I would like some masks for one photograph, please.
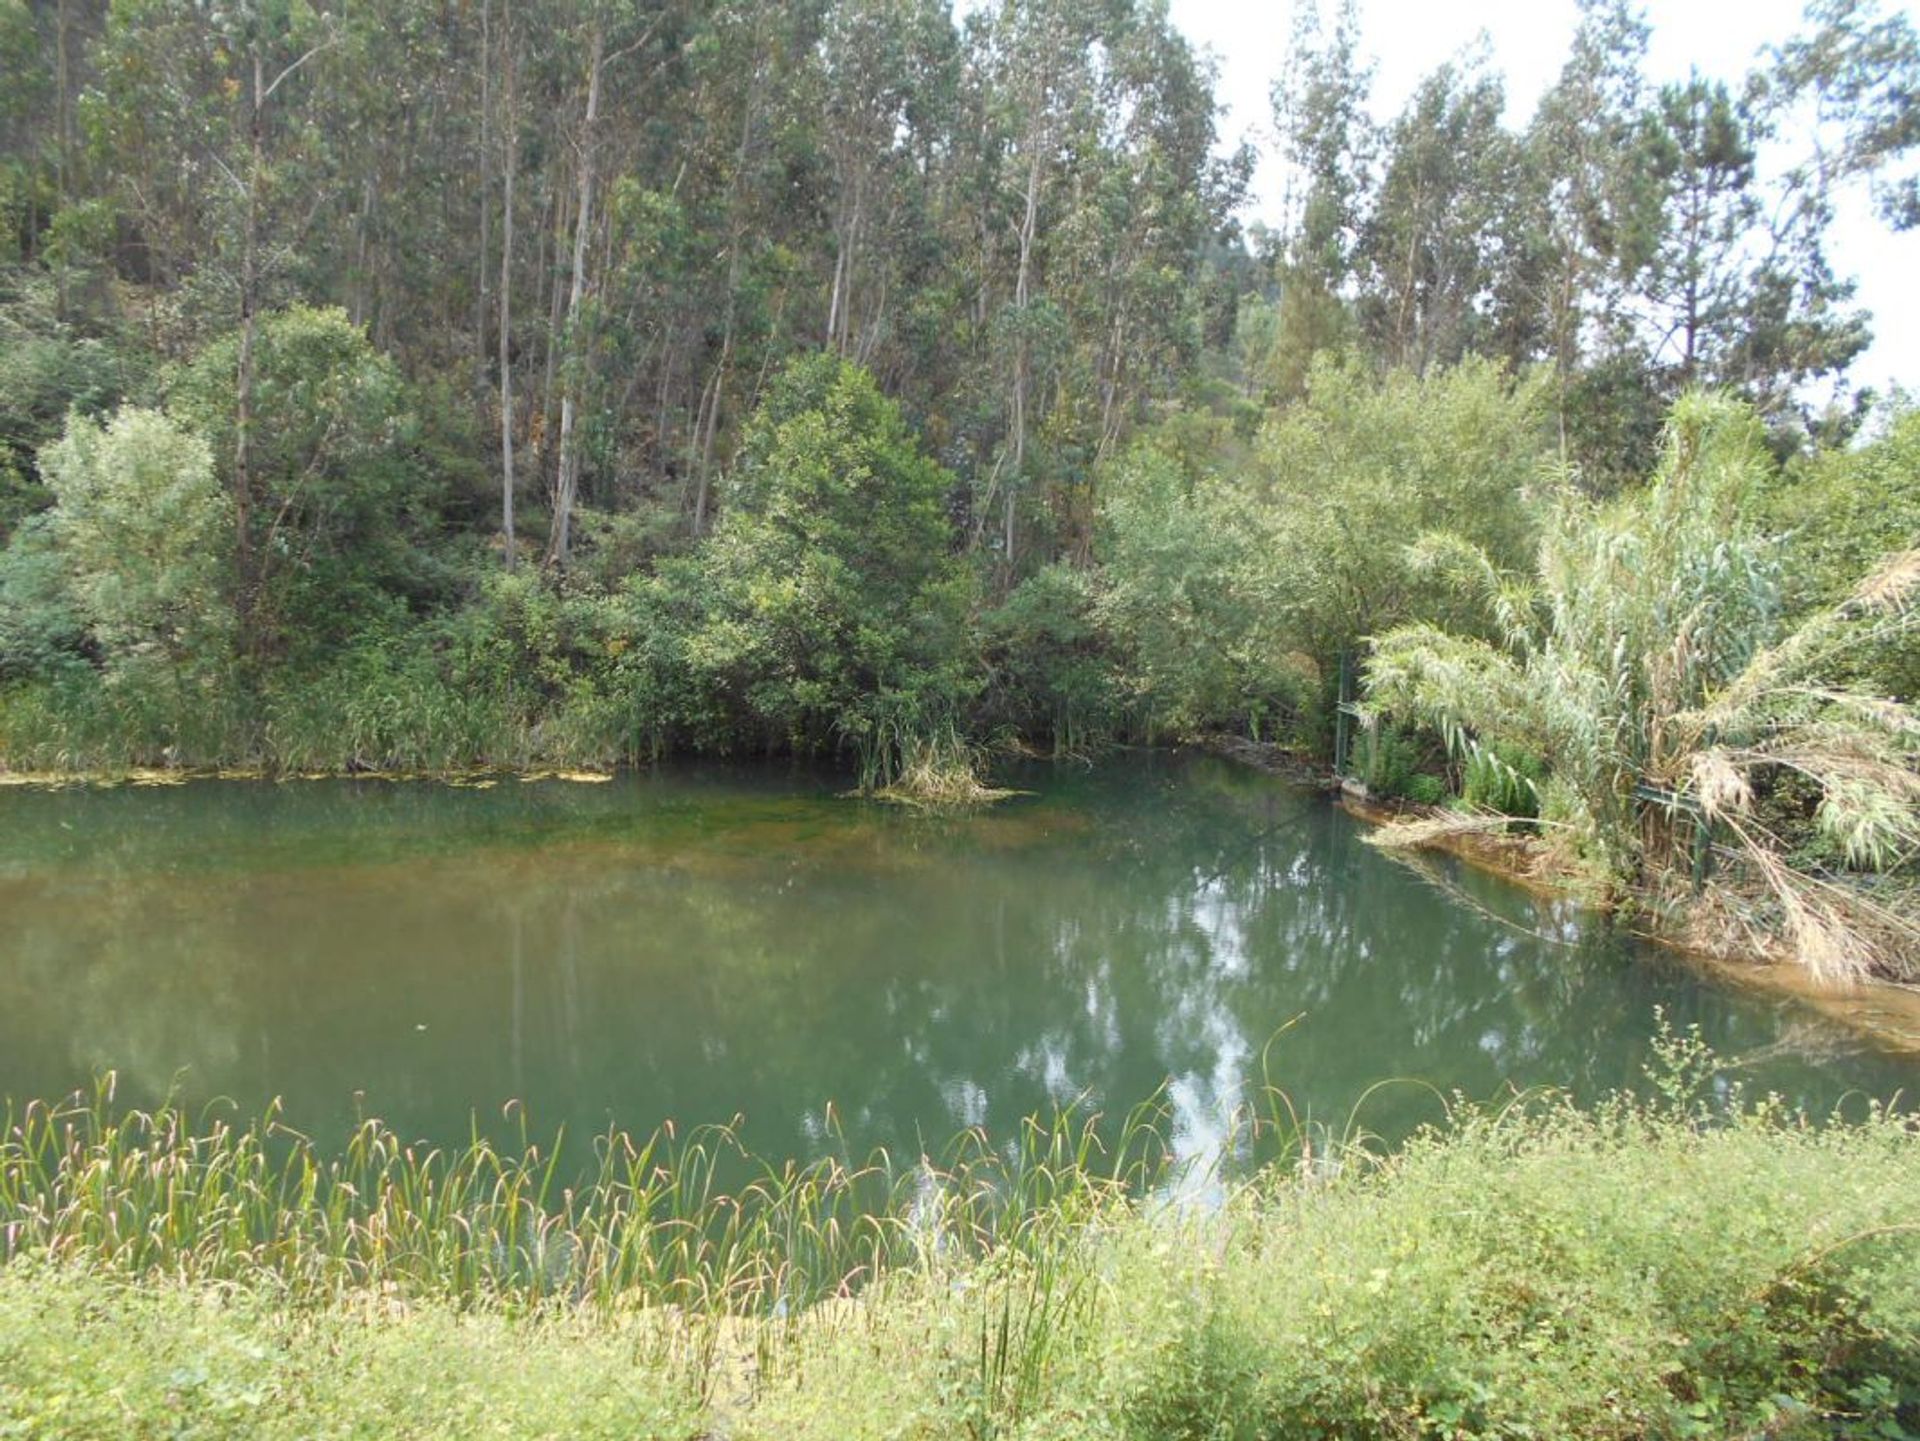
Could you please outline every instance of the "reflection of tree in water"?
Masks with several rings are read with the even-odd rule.
[[[550,800],[417,791],[396,810],[379,801],[370,862],[339,865],[368,819],[319,786],[295,820],[316,838],[310,852],[285,840],[266,866],[142,875],[133,842],[53,883],[18,882],[25,959],[1,971],[0,1091],[44,1090],[110,1058],[156,1088],[185,1060],[198,1093],[285,1094],[298,1124],[343,1122],[354,1092],[406,1129],[453,1142],[510,1096],[526,1100],[536,1132],[748,1118],[748,1139],[769,1154],[815,1149],[830,1101],[855,1147],[939,1145],[964,1124],[1011,1137],[1022,1115],[1079,1097],[1121,1112],[1167,1081],[1181,1143],[1204,1148],[1259,1073],[1268,1040],[1295,1015],[1305,1018],[1271,1048],[1272,1080],[1318,1118],[1338,1124],[1370,1082],[1400,1075],[1486,1097],[1504,1083],[1557,1082],[1589,1094],[1635,1077],[1657,1001],[1730,1055],[1774,1044],[1781,1032],[1768,1008],[1732,1002],[1658,965],[1626,965],[1605,938],[1567,948],[1520,933],[1447,899],[1358,841],[1356,825],[1319,801],[1239,770],[1159,761],[1049,777],[1046,796],[975,819],[923,821],[786,790],[703,783],[672,791]],[[1434,1114],[1433,1102],[1402,1090],[1371,1104],[1364,1121],[1390,1132]],[[1817,1096],[1840,1086],[1794,1054],[1772,1057],[1765,1074]],[[76,921],[66,901],[92,885],[114,896]],[[216,845],[242,845],[245,824],[215,817]],[[175,817],[171,841],[191,845],[194,828]],[[441,834],[461,820],[480,837]]]
[[[252,1078],[267,1042],[233,977],[243,955],[229,944],[231,929],[220,915],[164,887],[101,883],[43,893],[0,881],[0,907],[8,935],[0,961],[0,1092],[12,1093],[14,1076],[59,1078],[37,1094],[77,1087],[112,1068],[130,1094],[151,1102],[168,1094],[187,1059],[203,1074]]]

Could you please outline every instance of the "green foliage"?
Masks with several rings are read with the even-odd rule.
[[[1531,551],[1537,520],[1527,498],[1547,458],[1542,409],[1542,376],[1516,383],[1493,362],[1472,360],[1422,376],[1398,371],[1375,383],[1356,366],[1324,364],[1313,370],[1306,402],[1277,416],[1260,438],[1246,522],[1254,530],[1247,543],[1265,564],[1260,578],[1266,594],[1307,651],[1325,664],[1366,638],[1412,617],[1437,618],[1463,614],[1442,585],[1407,562],[1404,543],[1427,530],[1443,530],[1468,537],[1501,564],[1519,564]]]
[[[1026,736],[1050,737],[1056,754],[1077,753],[1095,747],[1119,729],[1122,721],[1117,658],[1099,614],[1102,596],[1098,579],[1087,569],[1058,564],[1038,570],[981,619],[987,687],[983,702],[986,722]]]
[[[1498,642],[1452,633],[1425,621],[1381,636],[1366,671],[1370,703],[1440,729],[1531,751],[1578,797],[1577,826],[1622,881],[1637,874],[1639,835],[1634,788],[1646,775],[1670,773],[1673,757],[1655,755],[1666,717],[1701,703],[1757,653],[1768,637],[1774,606],[1766,545],[1750,528],[1751,503],[1770,462],[1752,413],[1724,400],[1696,396],[1675,414],[1661,471],[1648,489],[1603,507],[1563,494],[1540,543],[1537,593],[1472,547],[1435,539],[1421,544],[1414,556],[1431,575],[1450,578],[1483,605]],[[1688,630],[1677,646],[1674,625]]]
[[[1541,788],[1546,778],[1545,769],[1538,757],[1510,744],[1496,743],[1471,746],[1463,768],[1461,798],[1469,807],[1518,818],[1532,818],[1539,815]]]
[[[0,270],[0,544],[26,516],[53,503],[39,473],[36,454],[59,437],[71,410],[90,416],[103,415],[126,390],[137,371],[105,340],[82,336],[56,318],[49,286],[42,277]]]
[[[1389,724],[1364,727],[1359,746],[1358,775],[1371,794],[1390,799],[1406,797],[1411,783],[1418,772],[1421,757],[1416,742],[1399,729]]]
[[[107,673],[85,664],[62,664],[48,677],[0,689],[0,752],[11,766],[57,772],[112,773],[134,767],[209,767],[247,763],[255,757],[256,732],[246,699],[208,668],[142,662]]]
[[[1773,549],[1754,522],[1772,464],[1757,416],[1724,396],[1692,394],[1674,408],[1661,467],[1647,488],[1600,507],[1566,494],[1543,536],[1531,583],[1508,576],[1473,546],[1433,536],[1413,550],[1424,569],[1452,577],[1484,606],[1499,643],[1420,622],[1381,636],[1366,671],[1369,705],[1473,743],[1509,745],[1541,758],[1551,777],[1555,824],[1619,887],[1631,887],[1689,869],[1695,817],[1724,825],[1797,957],[1822,976],[1905,971],[1913,962],[1911,927],[1863,893],[1836,889],[1783,863],[1792,840],[1771,833],[1753,812],[1754,797],[1781,773],[1800,774],[1821,792],[1814,821],[1858,864],[1888,865],[1920,841],[1911,711],[1846,683],[1848,653],[1860,642],[1859,617],[1874,617],[1872,635],[1905,635],[1919,619],[1910,603],[1920,572],[1914,552],[1867,582],[1844,604],[1812,615],[1781,637]]]
[[[462,1438],[602,1438],[611,1441],[682,1441],[697,1431],[697,1398],[670,1375],[665,1358],[644,1332],[571,1323],[519,1324],[426,1306],[380,1317],[374,1308],[286,1311],[268,1297],[214,1293],[169,1285],[134,1287],[78,1271],[14,1267],[0,1286],[0,1353],[9,1363],[0,1387],[0,1432],[60,1441],[187,1437],[200,1441],[308,1441],[315,1437]],[[84,1368],[73,1364],[82,1355],[104,1363]]]
[[[65,563],[75,607],[106,654],[110,673],[141,664],[217,666],[223,660],[232,613],[226,597],[233,529],[231,501],[217,483],[207,443],[161,412],[123,407],[103,425],[74,414],[62,439],[43,453],[42,463],[57,503],[48,525]]]
[[[230,500],[216,480],[206,443],[161,412],[123,406],[102,424],[75,411],[61,440],[42,451],[41,462],[57,505],[18,532],[0,559],[0,596],[13,603],[0,623],[0,679],[19,682],[0,694],[0,756],[56,769],[135,764],[206,764],[244,757],[249,748],[231,668],[234,627],[231,561],[234,528]]]
[[[1102,589],[1096,614],[1122,652],[1129,707],[1140,715],[1149,732],[1191,733],[1211,728],[1249,730],[1255,715],[1293,718],[1306,705],[1316,680],[1312,665],[1292,655],[1259,589],[1261,560],[1238,507],[1240,497],[1209,468],[1196,468],[1151,435],[1102,472]]]
[[[1785,580],[1789,610],[1794,614],[1843,601],[1860,578],[1891,554],[1909,547],[1920,534],[1920,409],[1902,405],[1889,411],[1879,434],[1865,445],[1825,451],[1788,471],[1766,497],[1765,520],[1783,533]]]
[[[953,478],[923,454],[894,404],[855,366],[823,354],[794,362],[780,378],[750,428],[719,526],[688,567],[666,571],[663,584],[689,586],[700,618],[684,641],[685,664],[695,679],[735,718],[735,730],[807,748],[845,744],[884,782],[898,762],[900,729],[953,717],[971,690],[966,638],[972,579],[955,557],[943,501]]]
[[[1151,0],[1022,0],[955,13],[939,0],[639,9],[534,1],[452,27],[410,0],[252,8],[170,1],[5,4],[0,23],[0,542],[53,501],[38,460],[73,412],[152,403],[204,443],[236,511],[229,591],[239,660],[215,688],[247,755],[368,756],[559,753],[610,758],[675,746],[849,749],[876,775],[898,768],[901,735],[967,740],[1007,729],[1072,750],[1112,737],[1230,731],[1326,749],[1341,667],[1377,634],[1414,622],[1499,641],[1499,624],[1404,554],[1404,541],[1441,530],[1477,546],[1502,573],[1525,568],[1540,518],[1528,495],[1549,452],[1606,495],[1650,469],[1667,401],[1690,383],[1734,385],[1761,407],[1783,452],[1810,437],[1808,382],[1841,376],[1866,335],[1824,247],[1842,184],[1868,184],[1892,221],[1913,219],[1919,46],[1907,16],[1826,0],[1741,83],[1703,76],[1658,92],[1644,80],[1649,28],[1625,0],[1583,3],[1568,61],[1524,133],[1501,125],[1504,80],[1471,54],[1437,65],[1390,124],[1369,118],[1372,79],[1357,6],[1300,3],[1274,118],[1300,187],[1284,232],[1236,229],[1252,153],[1221,150],[1210,68]],[[0,677],[39,686],[10,742],[42,755],[132,732],[75,726],[87,680],[48,669],[107,660],[49,587],[42,539],[1,563]],[[1860,566],[1814,556],[1805,519],[1875,485],[1811,480],[1777,523],[1796,532],[1787,604],[1837,601]],[[417,747],[373,714],[398,699],[442,705],[483,670],[493,691]],[[521,561],[547,537],[555,571],[513,597],[486,587],[513,506]],[[1910,649],[1859,663],[1882,692],[1912,691]],[[828,374],[841,361],[874,377],[865,400]],[[361,694],[349,725],[328,687]]]
[[[1799,615],[1844,602],[1858,581],[1888,558],[1920,542],[1920,409],[1896,408],[1885,417],[1884,430],[1864,445],[1825,451],[1791,469],[1767,499],[1764,516],[1769,526],[1782,533],[1783,601],[1790,614]],[[1855,657],[1856,679],[1877,694],[1899,697],[1911,702],[1920,697],[1920,638],[1910,634],[1863,637]]]
[[[1410,777],[1404,787],[1405,798],[1416,805],[1432,807],[1441,804],[1448,796],[1447,782],[1444,777],[1430,772],[1420,772]]]
[[[87,626],[74,601],[65,562],[52,527],[45,516],[36,517],[17,529],[0,553],[0,683],[48,675],[65,664],[77,664],[87,645]]]
[[[392,359],[380,354],[342,311],[297,306],[263,318],[257,341],[248,505],[253,566],[250,618],[258,637],[321,655],[350,641],[364,626],[388,620],[442,589],[440,569],[426,549],[439,523],[443,483],[422,464],[423,429],[409,390]],[[227,487],[234,484],[236,335],[210,344],[166,384],[168,411],[205,438]]]

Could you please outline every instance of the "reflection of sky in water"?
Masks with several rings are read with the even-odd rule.
[[[1742,1079],[1823,1111],[1851,1085],[1884,1095],[1916,1073],[1788,1005],[1728,994],[1488,877],[1446,869],[1425,877],[1359,843],[1358,826],[1317,799],[1215,763],[1154,757],[1021,777],[1041,795],[962,820],[920,817],[839,799],[840,778],[714,768],[672,770],[588,788],[504,784],[490,791],[341,784],[0,795],[0,1094],[59,1094],[112,1065],[129,1100],[148,1104],[179,1077],[188,1100],[230,1095],[246,1110],[283,1095],[292,1121],[326,1136],[363,1104],[410,1134],[456,1142],[521,1099],[535,1134],[723,1122],[743,1114],[747,1142],[765,1153],[938,1149],[961,1127],[980,1127],[1006,1145],[1024,1115],[1066,1105],[1116,1118],[1157,1094],[1173,1150],[1204,1169],[1245,1138],[1234,1118],[1272,1083],[1313,1127],[1395,1135],[1438,1114],[1435,1090],[1489,1099],[1508,1086],[1563,1085],[1587,1097],[1641,1078],[1658,1005],[1743,1065]]]

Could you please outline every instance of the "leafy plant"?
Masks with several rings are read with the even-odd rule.
[[[1720,826],[1763,895],[1777,908],[1779,929],[1804,965],[1825,978],[1910,968],[1915,925],[1859,891],[1792,867],[1787,843],[1758,821],[1754,794],[1774,773],[1798,772],[1821,790],[1816,823],[1861,864],[1888,866],[1920,842],[1914,720],[1906,706],[1833,680],[1869,617],[1868,635],[1907,632],[1919,618],[1909,602],[1920,583],[1920,551],[1893,558],[1848,597],[1780,636],[1773,549],[1752,524],[1752,502],[1770,464],[1759,422],[1750,410],[1720,395],[1692,394],[1674,408],[1660,470],[1645,490],[1597,507],[1565,492],[1543,537],[1533,579],[1518,579],[1459,537],[1426,536],[1413,553],[1426,570],[1449,575],[1484,606],[1500,643],[1416,623],[1380,636],[1366,670],[1369,707],[1437,727],[1469,744],[1507,744],[1542,757],[1550,776],[1546,817],[1618,889],[1689,871],[1703,825]]]

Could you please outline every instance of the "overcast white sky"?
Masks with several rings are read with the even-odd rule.
[[[1576,21],[1574,0],[1361,0],[1364,49],[1378,61],[1373,102],[1382,118],[1397,113],[1421,76],[1485,31],[1507,82],[1509,124],[1522,126],[1563,62]],[[1248,218],[1278,219],[1282,175],[1274,153],[1268,90],[1287,62],[1290,7],[1286,0],[1169,0],[1172,19],[1199,47],[1211,49],[1219,65],[1218,93],[1226,107],[1222,137],[1251,139],[1263,154]],[[1842,209],[1831,247],[1837,271],[1860,279],[1859,301],[1872,311],[1875,345],[1853,366],[1854,383],[1884,389],[1892,381],[1920,391],[1920,231],[1893,236],[1858,199]],[[1649,0],[1646,7],[1653,29],[1648,71],[1655,82],[1683,78],[1691,67],[1731,79],[1742,75],[1760,49],[1793,33],[1800,21],[1802,0]],[[1920,0],[1892,5],[1920,18]]]

